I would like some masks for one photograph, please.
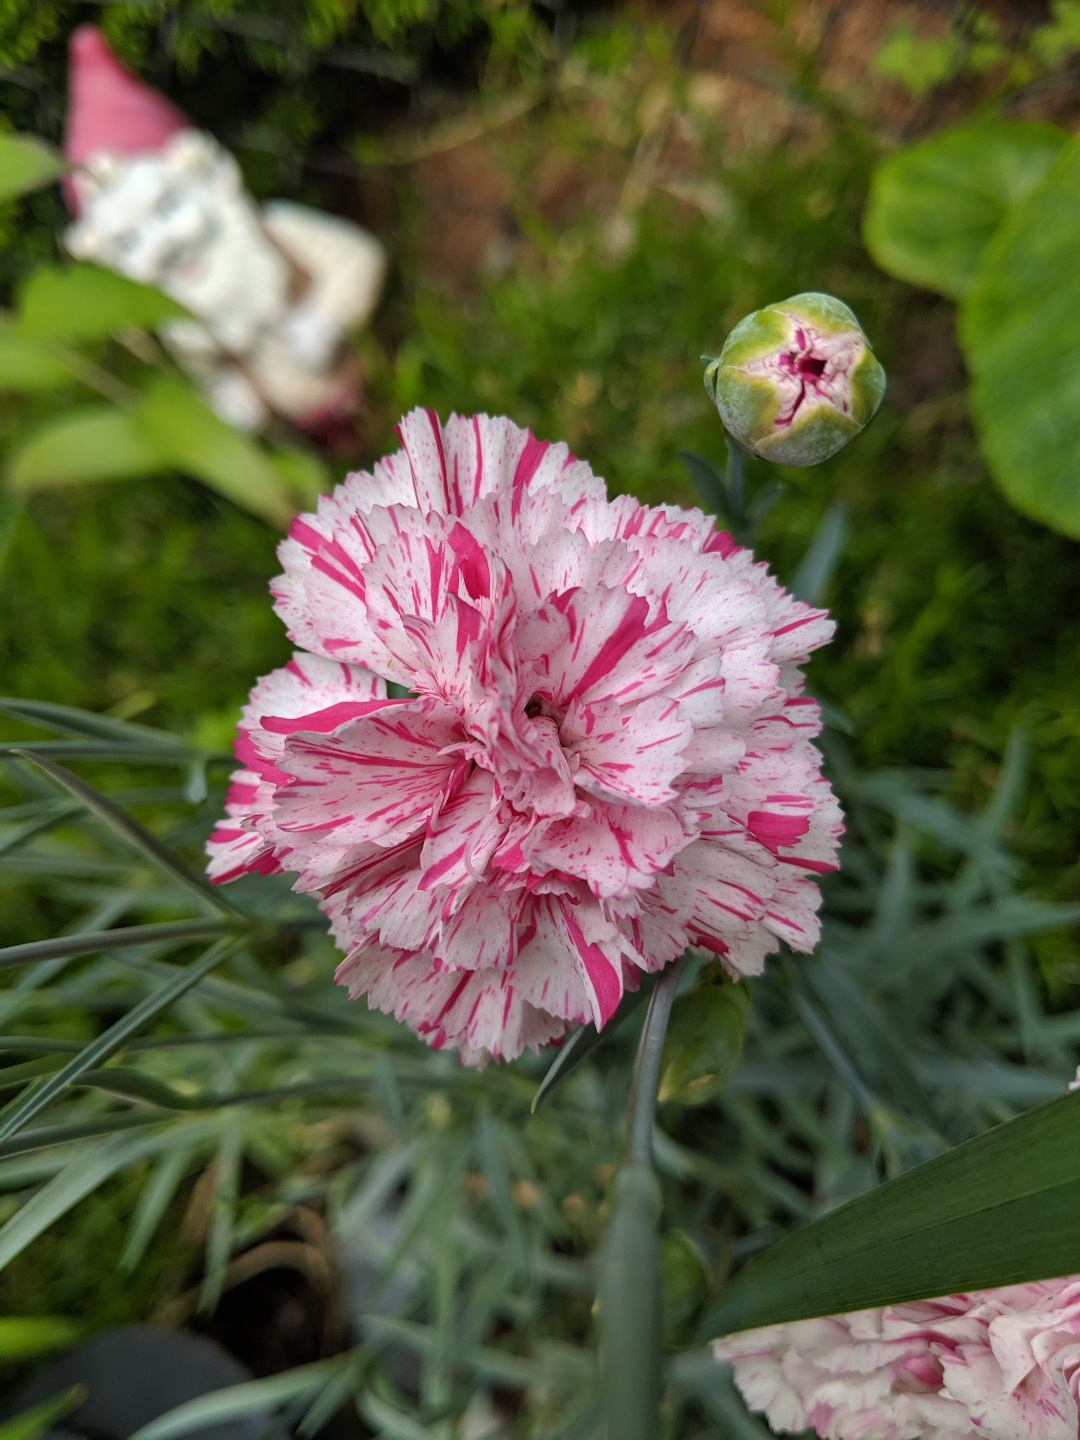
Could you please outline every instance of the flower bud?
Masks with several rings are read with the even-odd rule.
[[[747,315],[729,334],[719,358],[710,360],[705,373],[705,386],[730,434],[745,448],[776,463],[793,466],[812,465],[828,459],[864,428],[878,408],[885,388],[885,374],[852,310],[832,296],[810,291]]]
[[[733,1078],[741,1057],[750,996],[747,985],[728,980],[719,964],[705,967],[700,980],[692,989],[677,997],[672,1008],[661,1064],[661,1077],[658,1097],[661,1102],[674,1101],[691,1105],[703,1103]]]

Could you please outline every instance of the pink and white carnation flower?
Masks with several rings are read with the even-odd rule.
[[[1080,1431],[1080,1275],[750,1330],[713,1342],[714,1355],[733,1364],[736,1383],[750,1409],[763,1412],[775,1431],[798,1433],[812,1427],[823,1440],[1076,1440]]]
[[[826,614],[794,599],[702,512],[609,499],[587,464],[503,418],[453,416],[444,427],[432,412],[417,409],[399,427],[403,448],[321,499],[317,514],[298,517],[280,551],[285,573],[271,587],[297,652],[287,666],[258,681],[243,712],[227,815],[209,842],[211,878],[222,882],[248,872],[297,871],[296,889],[317,895],[345,955],[337,979],[417,1030],[434,1046],[456,1045],[470,1064],[545,1046],[578,1020],[604,1025],[629,989],[695,944],[716,952],[733,975],[755,975],[780,941],[809,952],[818,936],[816,873],[834,869],[841,819],[812,743],[821,719],[796,666],[832,634]],[[388,699],[387,681],[410,692]]]

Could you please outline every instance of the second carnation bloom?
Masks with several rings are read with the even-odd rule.
[[[457,1045],[472,1063],[548,1044],[575,1021],[607,1022],[624,993],[693,944],[715,950],[733,975],[755,974],[781,939],[806,952],[817,938],[815,873],[834,868],[841,819],[811,741],[821,722],[795,666],[832,633],[825,614],[793,599],[702,512],[645,507],[626,496],[609,503],[602,483],[562,445],[541,443],[506,419],[452,417],[444,428],[430,411],[414,411],[401,425],[403,449],[323,498],[317,515],[298,518],[280,553],[286,572],[274,586],[278,609],[301,653],[257,684],[243,714],[227,818],[211,839],[211,877],[223,882],[248,871],[297,871],[296,888],[317,895],[346,954],[337,978],[438,1045]],[[390,699],[387,681],[410,692]]]

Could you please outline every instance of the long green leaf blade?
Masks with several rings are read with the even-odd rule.
[[[77,797],[115,832],[124,838],[157,866],[171,875],[203,902],[238,915],[235,906],[200,877],[195,874],[168,848],[108,797],[66,768],[31,750],[23,750],[22,758],[32,761],[64,788]]]
[[[90,1153],[80,1152],[50,1181],[30,1198],[0,1230],[0,1269],[6,1265],[56,1220],[120,1169],[143,1152],[148,1138],[117,1135],[108,1139]]]
[[[783,1240],[747,1264],[714,1298],[699,1329],[703,1340],[745,1328],[1065,1275],[1080,1270],[1080,1228],[1076,1223],[1080,1197],[1080,1097],[1067,1094],[999,1126],[914,1169],[834,1211]]]
[[[200,1396],[172,1409],[134,1432],[129,1440],[172,1440],[227,1421],[269,1410],[288,1401],[310,1395],[323,1385],[330,1374],[349,1360],[347,1355],[317,1362],[261,1379],[248,1381]]]
[[[207,918],[203,920],[195,920],[133,926],[94,932],[74,933],[0,949],[0,969],[7,969],[42,960],[91,954],[112,949],[164,944],[175,945],[189,940],[207,938],[231,933],[238,928],[235,922]]]
[[[2,696],[0,700],[0,712],[65,734],[85,736],[113,743],[157,747],[168,753],[181,752],[185,759],[204,754],[202,750],[170,732],[57,703]]]
[[[65,1066],[39,1087],[35,1087],[8,1111],[0,1123],[0,1142],[14,1134],[81,1076],[94,1069],[123,1045],[128,1038],[197,983],[227,956],[235,942],[223,940],[212,946],[201,959],[188,966],[170,983],[149,996],[89,1044]]]
[[[87,1397],[88,1391],[84,1385],[74,1385],[66,1390],[38,1404],[0,1425],[0,1440],[32,1440],[52,1430],[56,1422],[81,1405]]]

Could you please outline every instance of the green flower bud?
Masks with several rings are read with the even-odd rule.
[[[674,1101],[690,1105],[703,1103],[733,1078],[741,1058],[746,1022],[750,1004],[750,992],[745,983],[732,983],[719,965],[708,965],[694,988],[677,997],[673,1005],[663,1052],[658,1098],[661,1102]]]
[[[809,292],[758,310],[741,321],[729,334],[719,358],[709,361],[704,383],[728,431],[742,446],[760,456],[783,465],[806,466],[826,460],[863,429],[878,408],[884,392],[885,374],[852,310],[831,295]]]

